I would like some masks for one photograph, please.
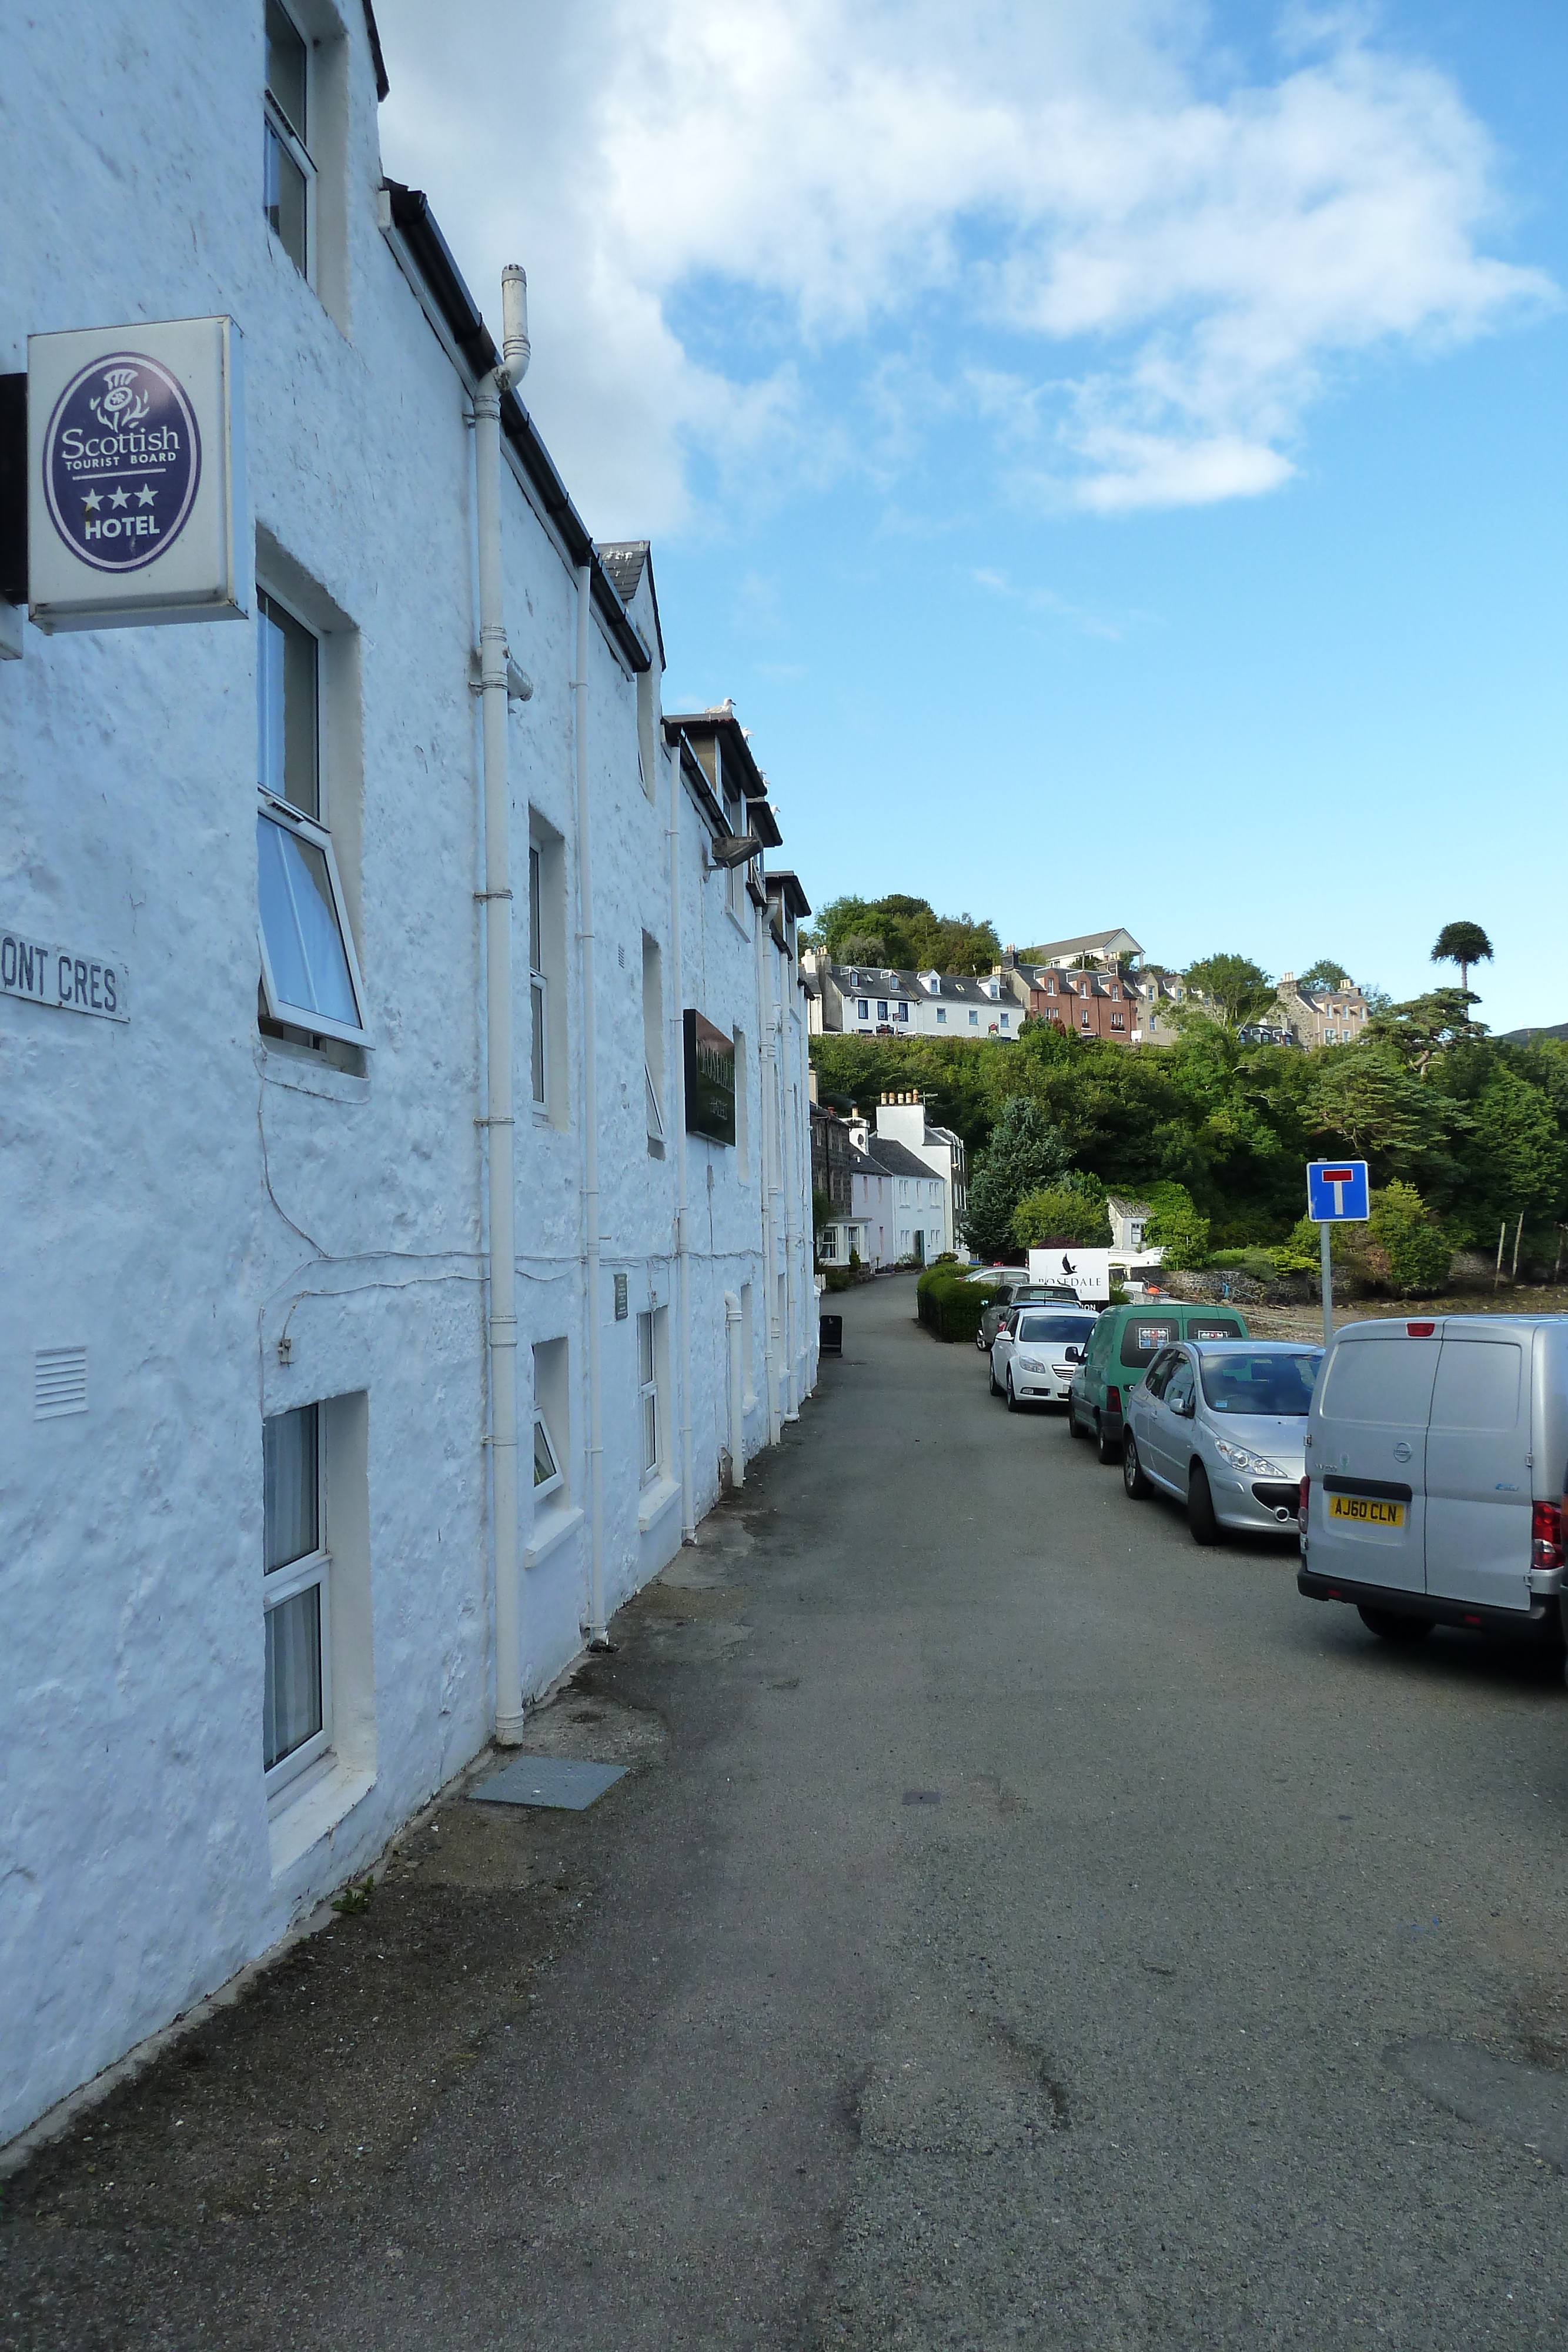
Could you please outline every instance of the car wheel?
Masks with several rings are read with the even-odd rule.
[[[1187,1512],[1189,1529],[1195,1542],[1204,1546],[1217,1545],[1222,1538],[1223,1532],[1216,1515],[1208,1479],[1201,1464],[1194,1463],[1189,1473]]]
[[[1006,1377],[1006,1399],[1007,1408],[1009,1412],[1018,1412],[1021,1408],[1015,1392],[1012,1374],[1009,1363]]]
[[[1411,1645],[1424,1640],[1432,1631],[1431,1622],[1422,1617],[1358,1605],[1358,1612],[1364,1625],[1380,1638],[1398,1645]]]
[[[1128,1498],[1136,1500],[1145,1498],[1151,1492],[1150,1483],[1142,1468],[1134,1439],[1130,1432],[1124,1438],[1123,1459],[1124,1486]]]
[[[1095,1414],[1095,1433],[1098,1459],[1102,1465],[1111,1465],[1120,1462],[1122,1450],[1120,1439],[1108,1435],[1102,1415]]]
[[[1004,1393],[995,1376],[994,1357],[988,1358],[988,1368],[989,1394],[994,1398]]]

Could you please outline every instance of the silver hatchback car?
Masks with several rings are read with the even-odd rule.
[[[1308,1414],[1323,1350],[1299,1343],[1237,1339],[1229,1341],[1188,1341],[1166,1347],[1152,1361],[1144,1381],[1128,1397],[1123,1465],[1127,1496],[1138,1500],[1156,1489],[1185,1501],[1191,1534],[1200,1545],[1218,1542],[1227,1529],[1295,1537]]]

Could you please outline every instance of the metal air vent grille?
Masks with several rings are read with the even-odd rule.
[[[87,1350],[84,1345],[38,1349],[34,1354],[34,1414],[37,1421],[87,1411]]]

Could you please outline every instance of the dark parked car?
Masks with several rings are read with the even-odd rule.
[[[983,1351],[988,1350],[1009,1309],[1017,1306],[1044,1304],[1078,1307],[1080,1302],[1071,1287],[1033,1283],[1021,1272],[1005,1282],[998,1296],[984,1310],[977,1335],[977,1346]]]

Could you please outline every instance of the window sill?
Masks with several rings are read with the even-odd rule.
[[[749,941],[751,935],[750,929],[729,905],[727,898],[725,910],[730,920],[744,938]]]
[[[305,1055],[282,1051],[265,1044],[256,1045],[256,1066],[265,1082],[319,1097],[352,1105],[362,1104],[370,1098],[371,1077],[340,1070]]]
[[[665,1475],[643,1490],[639,1505],[638,1520],[640,1532],[647,1533],[678,1498],[680,1493],[679,1483]]]
[[[524,1550],[523,1564],[525,1570],[535,1568],[562,1545],[581,1525],[584,1514],[580,1507],[553,1506],[547,1504],[536,1516],[532,1540]]]
[[[375,1769],[352,1765],[329,1753],[269,1803],[269,1855],[272,1878],[276,1881],[335,1829],[376,1785]]]

